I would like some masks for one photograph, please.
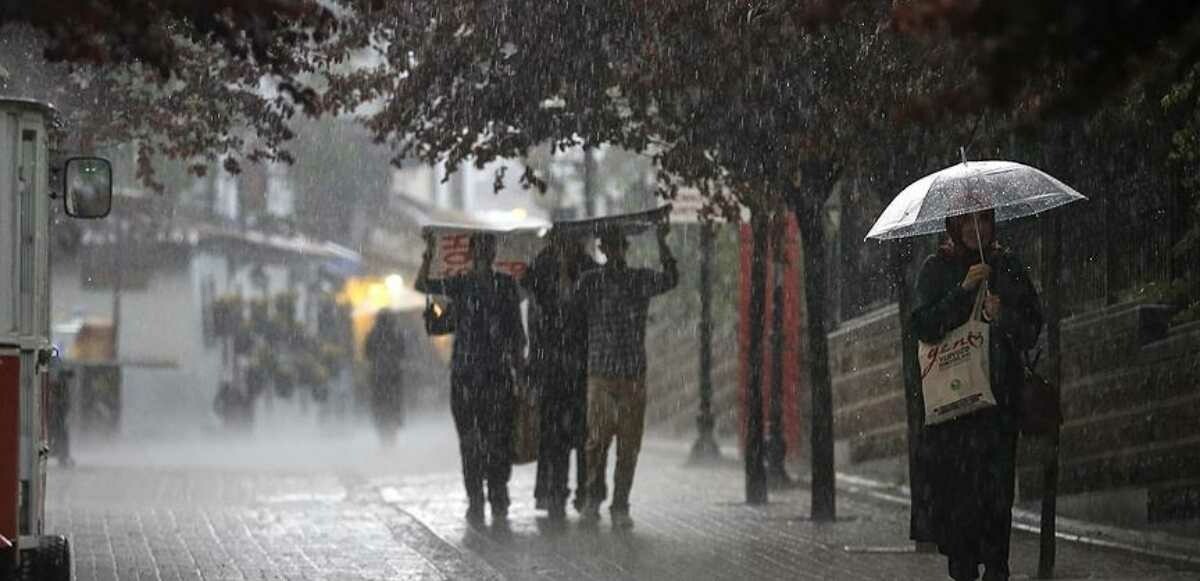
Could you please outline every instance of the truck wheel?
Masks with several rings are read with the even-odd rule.
[[[53,535],[40,538],[40,546],[35,558],[35,567],[39,581],[71,581],[71,559],[69,542],[66,537],[59,535]]]
[[[20,562],[15,569],[13,577],[14,581],[37,581],[38,577],[36,558],[35,552],[29,550],[21,551],[20,558]]]
[[[12,548],[0,549],[0,581],[16,581],[18,572],[16,566],[17,549]]]

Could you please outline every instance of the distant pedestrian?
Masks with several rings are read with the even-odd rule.
[[[365,351],[371,367],[370,388],[370,401],[372,414],[379,436],[386,446],[394,443],[397,429],[403,425],[404,405],[404,375],[403,368],[406,344],[402,329],[395,314],[387,310],[382,310],[376,316],[375,323],[366,340]]]
[[[617,443],[617,457],[610,514],[614,528],[630,528],[634,525],[630,515],[630,493],[643,434],[646,399],[645,375],[646,371],[645,332],[650,299],[675,288],[679,277],[675,261],[666,242],[669,224],[664,221],[658,225],[657,240],[662,271],[628,267],[625,256],[628,244],[623,231],[614,227],[600,233],[600,248],[608,260],[602,267],[582,276],[573,298],[586,311],[588,322],[588,397],[586,460],[589,496],[583,514],[584,522],[593,523],[599,519],[599,506],[606,467],[602,459],[615,436]]]
[[[415,284],[417,291],[448,296],[453,300],[455,337],[451,361],[451,406],[459,439],[464,481],[469,503],[466,519],[473,524],[483,522],[484,497],[483,482],[487,482],[487,500],[491,506],[493,518],[502,520],[507,518],[509,503],[508,481],[511,475],[511,451],[513,420],[513,369],[523,366],[525,339],[519,307],[518,286],[511,276],[493,270],[497,241],[493,234],[476,233],[470,236],[469,246],[472,262],[471,271],[443,279],[430,279],[429,272],[436,241],[430,236]]]
[[[581,277],[599,266],[585,251],[580,240],[552,230],[548,246],[536,257],[522,283],[535,299],[537,316],[530,320],[530,376],[540,403],[540,438],[535,495],[537,506],[546,509],[553,520],[564,519],[566,501],[569,494],[568,477],[571,451],[576,450],[576,507],[582,510],[587,478],[585,455],[587,402],[587,318],[584,310],[572,308],[566,299]]]
[[[1039,299],[1024,266],[1012,252],[996,243],[994,214],[991,210],[946,219],[946,241],[923,265],[917,282],[917,306],[912,315],[913,328],[921,341],[935,344],[949,332],[963,325],[971,317],[977,293],[986,282],[987,294],[983,306],[984,320],[990,324],[990,385],[998,405],[925,428],[918,453],[929,479],[933,534],[940,552],[948,557],[949,575],[956,581],[975,581],[981,564],[985,567],[984,581],[1008,580],[1011,516],[1014,494],[1016,449],[1021,415],[1019,390],[1023,380],[1021,353],[1035,345],[1043,323]]]

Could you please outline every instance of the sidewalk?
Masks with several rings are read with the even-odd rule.
[[[1061,516],[1061,511],[1056,520],[1056,536],[1060,543],[1071,542],[1118,550],[1183,566],[1200,568],[1200,540],[1193,537],[1174,534],[1162,529],[1149,526],[1142,528],[1130,527]],[[844,467],[837,473],[839,491],[860,495],[907,508],[910,502],[910,491],[907,485],[895,482],[895,475],[905,473],[905,467],[884,463],[888,467],[881,470],[879,465],[864,465]],[[1041,513],[1039,501],[1019,503],[1014,508],[1014,529],[1031,534],[1040,534]],[[1191,524],[1189,531],[1197,527]]]
[[[824,524],[808,521],[809,493],[802,487],[772,493],[769,505],[754,507],[745,504],[741,463],[731,460],[710,468],[685,468],[681,445],[673,442],[647,442],[640,463],[633,501],[633,515],[637,523],[632,532],[612,531],[606,516],[594,530],[580,525],[573,514],[565,527],[554,526],[531,507],[532,467],[517,468],[512,489],[514,504],[509,525],[472,529],[461,519],[466,507],[456,474],[434,475],[418,480],[374,479],[372,483],[390,504],[410,514],[463,551],[477,555],[501,576],[512,579],[651,579],[697,581],[703,579],[921,580],[945,579],[945,559],[937,554],[913,554],[907,541],[908,511],[900,502],[886,502],[878,496],[887,492],[860,493],[844,480],[837,522]],[[1196,569],[1092,546],[1064,542],[1059,545],[1058,579],[1200,579]],[[1038,538],[1032,534],[1015,533],[1013,543],[1013,579],[1032,579],[1037,569]]]
[[[769,505],[746,506],[740,460],[730,459],[713,468],[685,468],[686,444],[648,441],[641,458],[632,501],[636,526],[631,532],[612,531],[606,513],[598,528],[582,527],[573,513],[565,526],[552,524],[533,508],[534,465],[518,466],[512,481],[513,508],[507,525],[470,529],[462,518],[466,508],[450,418],[438,416],[409,429],[396,450],[379,449],[370,437],[349,441],[280,437],[286,448],[213,441],[186,448],[154,445],[105,454],[80,455],[78,468],[50,470],[48,529],[72,538],[77,581],[263,579],[371,579],[706,580],[710,579],[885,580],[945,580],[945,561],[940,555],[906,552],[908,512],[895,491],[842,479],[838,522],[818,524],[807,519],[809,492],[803,487],[772,493]],[[1058,578],[1179,580],[1200,578],[1198,569],[1101,547],[1060,542]],[[1029,579],[1037,568],[1037,537],[1019,532],[1013,537],[1013,579]]]

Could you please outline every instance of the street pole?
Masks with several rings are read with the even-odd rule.
[[[768,219],[761,211],[754,211],[751,222],[753,244],[752,249],[749,312],[748,378],[746,400],[746,436],[745,469],[747,502],[752,505],[765,504],[769,498],[764,460],[762,381],[763,334],[763,321],[765,308],[766,262],[768,231]]]
[[[783,261],[775,261],[773,265],[773,292],[771,314],[771,337],[772,341],[771,364],[771,383],[769,409],[769,432],[766,448],[766,457],[768,476],[770,485],[776,487],[786,487],[791,485],[792,481],[786,470],[786,459],[787,447],[783,427],[783,353],[784,347],[783,324],[784,295],[782,282],[784,267]],[[775,241],[780,243],[781,237]]]
[[[711,404],[713,387],[712,380],[712,267],[715,232],[713,223],[706,222],[701,224],[700,236],[701,258],[699,278],[701,310],[698,328],[700,339],[699,368],[699,385],[700,395],[699,414],[697,418],[698,436],[692,447],[689,462],[694,464],[711,462],[720,459],[720,451],[713,435],[715,424]]]
[[[1043,477],[1038,578],[1049,579],[1054,577],[1056,557],[1056,519],[1059,458],[1060,428],[1057,424],[1045,438],[1042,471]],[[1051,385],[1057,390],[1061,390],[1062,380],[1061,347],[1061,293],[1057,284],[1043,284],[1044,299],[1046,307],[1047,352],[1050,366],[1048,376]],[[1058,275],[1061,269],[1061,222],[1056,214],[1047,221],[1048,235],[1043,241],[1044,280],[1049,280]]]
[[[595,160],[593,147],[589,145],[585,145],[583,149],[584,156],[583,175],[583,187],[586,218],[591,218],[595,217],[597,213],[596,194],[594,187]]]

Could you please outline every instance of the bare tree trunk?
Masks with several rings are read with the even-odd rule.
[[[832,393],[825,307],[828,301],[828,266],[825,260],[827,242],[822,221],[822,202],[808,201],[808,212],[797,208],[796,213],[803,245],[803,256],[805,271],[805,299],[807,328],[806,349],[811,393],[811,466],[812,475],[811,518],[815,521],[832,521],[836,519],[836,503]]]
[[[806,321],[806,363],[809,370],[811,416],[810,420],[811,470],[812,484],[810,517],[817,522],[836,521],[836,496],[832,383],[829,362],[826,311],[829,301],[829,266],[826,261],[827,243],[824,221],[824,206],[840,176],[841,166],[830,160],[813,160],[800,163],[800,183],[789,184],[786,198],[789,206],[795,214],[802,243]]]
[[[720,450],[713,436],[715,424],[711,404],[713,387],[712,382],[712,267],[714,249],[715,227],[711,222],[700,225],[701,262],[700,267],[700,295],[701,311],[698,329],[700,340],[699,365],[699,380],[700,402],[697,420],[698,433],[688,461],[695,464],[710,462],[720,459]]]
[[[764,464],[762,375],[764,317],[765,313],[766,269],[768,233],[768,216],[757,209],[752,216],[751,225],[752,231],[751,286],[749,309],[748,379],[746,405],[747,410],[745,467],[747,503],[752,504],[765,504],[768,498],[766,469]]]

